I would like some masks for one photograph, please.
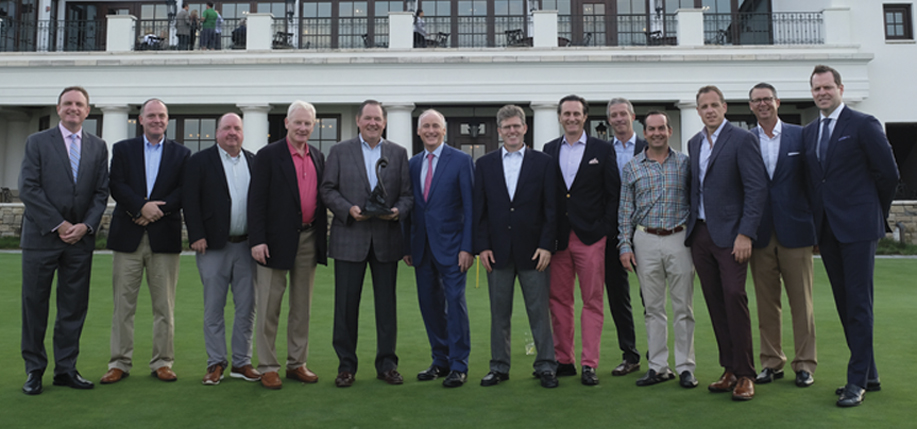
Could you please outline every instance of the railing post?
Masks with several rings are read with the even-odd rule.
[[[272,46],[273,15],[270,13],[252,13],[247,15],[246,46],[246,51],[259,51],[270,50]]]
[[[131,15],[107,15],[106,48],[106,52],[125,52],[133,50],[135,42],[135,27],[137,18]]]
[[[679,9],[676,11],[677,27],[677,42],[679,46],[704,46],[704,18],[703,9]]]
[[[558,11],[554,10],[538,10],[532,12],[534,19],[533,47],[557,47],[558,38],[557,23]]]
[[[403,12],[389,12],[389,49],[411,49],[413,46],[413,13],[409,11]]]
[[[852,43],[852,25],[850,7],[831,7],[823,10],[825,34],[825,44],[832,45],[842,45]]]

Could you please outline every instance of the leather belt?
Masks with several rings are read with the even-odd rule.
[[[672,229],[654,228],[648,228],[641,225],[637,225],[637,229],[646,233],[655,235],[660,236],[668,236],[683,231],[685,228],[682,224]]]
[[[242,234],[244,235],[229,236],[228,238],[228,242],[233,243],[240,243],[248,240],[248,235],[246,234]]]
[[[311,223],[305,224],[307,223],[302,224],[298,230],[300,232],[302,232],[307,231],[313,228],[314,224],[314,223],[315,222]]]

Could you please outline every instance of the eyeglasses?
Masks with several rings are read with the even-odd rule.
[[[763,103],[768,104],[774,101],[776,99],[773,97],[762,97],[764,98],[759,98],[751,99],[750,102],[752,104],[758,104]]]

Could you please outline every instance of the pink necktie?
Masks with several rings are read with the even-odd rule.
[[[427,155],[428,163],[428,169],[426,177],[424,183],[424,201],[427,202],[429,194],[432,181],[433,171],[433,167],[432,162],[434,158],[434,154],[431,153]]]

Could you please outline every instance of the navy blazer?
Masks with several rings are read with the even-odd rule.
[[[182,193],[182,183],[185,164],[190,156],[190,149],[172,140],[163,139],[161,160],[156,181],[150,195],[149,200],[166,202],[158,208],[165,214],[161,219],[146,226],[137,225],[132,221],[140,215],[142,207],[148,200],[146,196],[146,177],[144,157],[144,140],[142,135],[116,143],[113,147],[110,174],[110,192],[117,205],[112,214],[107,246],[111,250],[128,253],[136,251],[145,232],[147,231],[151,250],[156,253],[180,253],[182,249],[182,219],[181,215]]]
[[[878,120],[874,117],[845,107],[841,112],[830,138],[825,161],[821,162],[817,159],[818,119],[806,125],[803,132],[810,192],[816,232],[821,233],[823,219],[827,216],[834,234],[841,243],[877,240],[885,236],[886,222],[899,178],[898,168],[890,145]]]
[[[616,154],[612,144],[600,139],[588,137],[583,157],[575,178],[570,189],[567,189],[559,163],[559,154],[563,139],[562,137],[545,144],[544,152],[552,157],[556,176],[557,214],[557,248],[548,250],[563,250],[567,248],[571,229],[575,232],[580,241],[587,245],[593,244],[604,237],[617,234],[617,213],[621,182],[617,166]]]
[[[813,246],[816,242],[815,229],[809,199],[805,174],[805,146],[802,139],[802,126],[783,123],[782,128],[778,158],[772,178],[768,177],[768,194],[767,201],[763,208],[761,221],[758,228],[754,247],[761,248],[768,246],[772,232],[776,233],[777,240],[783,247],[794,248]]]
[[[474,253],[490,249],[494,255],[494,268],[504,268],[511,258],[518,270],[534,270],[537,264],[532,258],[538,248],[553,250],[556,237],[556,175],[544,173],[551,170],[552,158],[544,153],[526,148],[514,195],[511,200],[506,186],[501,148],[483,156],[476,161],[474,188]]]
[[[224,248],[228,240],[230,227],[232,202],[218,146],[214,145],[191,156],[187,163],[183,188],[183,212],[188,234],[189,243],[193,243],[201,239],[206,239],[208,248],[217,250]],[[253,154],[243,148],[244,158],[251,175]]]
[[[691,191],[690,198],[691,210],[688,221],[685,244],[690,246],[693,232],[699,213],[700,195],[701,185],[704,190],[705,215],[711,237],[715,245],[722,248],[733,248],[737,235],[742,234],[755,240],[762,213],[767,197],[767,175],[756,136],[748,131],[738,128],[727,122],[723,127],[713,148],[709,161],[704,182],[700,184],[700,168],[699,164],[701,144],[707,144],[705,132],[701,131],[689,140],[688,146],[691,169]]]
[[[265,266],[275,269],[288,270],[293,268],[299,245],[299,230],[302,225],[302,212],[296,171],[286,138],[285,137],[260,149],[254,159],[248,198],[248,228],[249,242],[252,247],[262,244],[267,244],[270,255]],[[327,265],[327,212],[319,194],[319,188],[324,168],[324,154],[313,145],[309,145],[309,153],[317,175],[316,182],[316,206],[313,223],[315,234],[316,261],[320,264]]]
[[[472,200],[474,167],[471,156],[444,143],[444,147],[435,169],[429,193],[429,201],[424,201],[420,179],[425,152],[421,151],[410,159],[409,166],[414,198],[413,210],[408,218],[403,219],[405,238],[405,255],[411,255],[414,267],[419,266],[425,256],[425,243],[428,242],[432,253],[438,263],[444,265],[457,265],[459,251],[473,252],[472,242],[473,204]]]

